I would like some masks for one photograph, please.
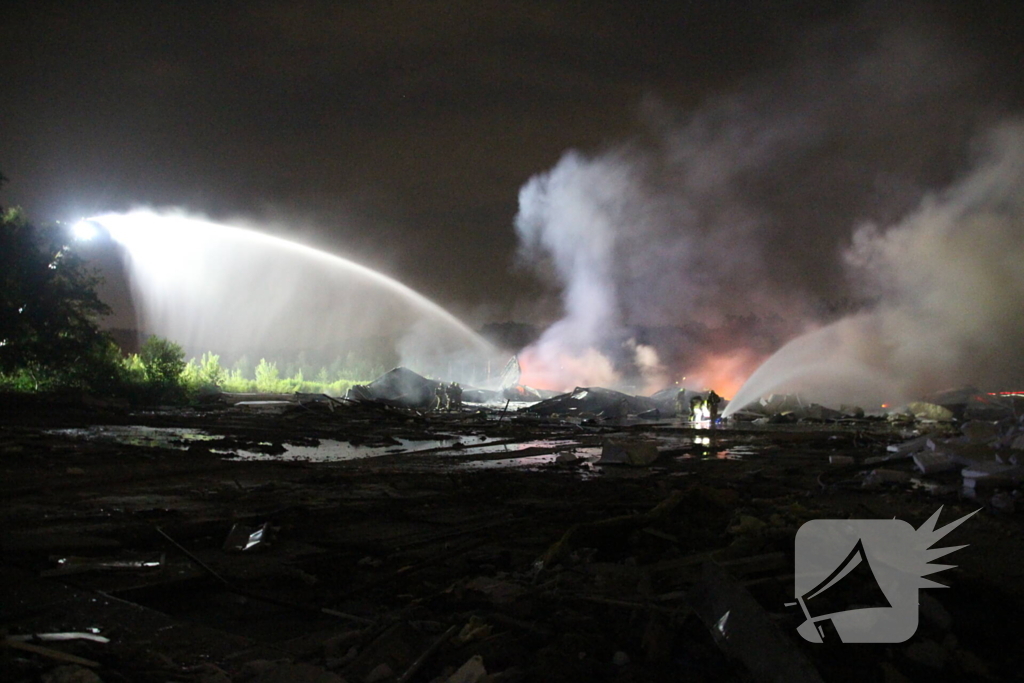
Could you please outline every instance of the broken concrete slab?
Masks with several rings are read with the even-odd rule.
[[[782,632],[767,613],[748,591],[729,577],[727,572],[714,563],[708,562],[703,565],[701,580],[690,593],[690,602],[694,610],[710,631],[715,641],[725,653],[740,660],[758,680],[794,683],[819,683],[823,680],[813,665]]]
[[[887,447],[887,451],[897,457],[905,457],[923,450],[927,448],[934,450],[934,443],[931,436],[926,435],[896,444],[892,444]]]
[[[922,473],[928,475],[949,471],[955,469],[957,464],[947,453],[924,452],[920,452],[913,455],[913,460],[918,470]]]
[[[997,423],[988,421],[977,420],[973,420],[962,425],[961,430],[963,434],[965,441],[972,444],[993,444],[999,437],[999,427]]]
[[[297,402],[284,400],[253,400],[251,401],[240,401],[233,404],[234,408],[244,410],[248,410],[259,413],[279,415],[298,406]]]
[[[991,488],[1005,486],[1014,486],[1024,480],[1024,467],[1003,464],[993,461],[980,461],[972,463],[961,471],[964,487],[973,489],[984,488]]]

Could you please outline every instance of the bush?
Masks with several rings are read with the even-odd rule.
[[[255,378],[257,391],[269,393],[281,390],[278,383],[279,377],[276,363],[266,361],[262,357],[255,370]]]
[[[219,356],[212,353],[205,353],[198,362],[194,357],[185,366],[181,375],[182,381],[190,394],[200,394],[221,391],[229,375],[220,365]]]
[[[183,349],[180,345],[154,335],[149,337],[141,347],[139,355],[142,361],[147,381],[158,384],[174,385],[180,383],[182,374],[186,366]]]

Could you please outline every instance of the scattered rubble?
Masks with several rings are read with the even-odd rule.
[[[368,384],[352,386],[346,398],[350,400],[369,400],[408,408],[427,409],[433,404],[437,388],[444,383],[428,379],[403,366],[391,370]]]
[[[849,409],[828,413],[783,397],[767,402],[795,419],[779,426],[723,421],[713,429],[670,416],[666,404],[599,389],[581,389],[553,398],[539,411],[470,406],[439,412],[417,402],[435,398],[427,379],[399,371],[371,392],[343,400],[317,396],[274,397],[289,406],[280,413],[260,413],[239,405],[260,399],[234,396],[194,409],[146,411],[7,403],[0,417],[0,496],[0,626],[5,630],[2,680],[271,682],[278,681],[365,682],[763,680],[1008,680],[1024,667],[1016,624],[1024,594],[1019,578],[1022,422],[1020,404],[1002,397],[966,398],[948,421],[906,414],[899,425]],[[805,617],[793,608],[793,537],[811,519],[879,518],[921,523],[941,505],[950,519],[986,508],[946,539],[948,546],[969,544],[938,579],[950,589],[921,591],[919,632],[905,644],[866,644],[844,650],[804,642],[795,630]],[[285,458],[279,451],[338,442],[372,451],[373,457],[315,461]],[[137,441],[85,438],[94,424],[147,434]],[[171,427],[196,435],[177,444],[149,437]],[[263,444],[276,453],[254,460],[235,459],[235,453]],[[658,420],[636,418],[657,409]]]

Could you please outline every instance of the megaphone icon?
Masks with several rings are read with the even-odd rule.
[[[830,575],[813,588],[797,598],[806,618],[801,630],[811,623],[824,641],[836,639],[842,640],[831,620],[832,615],[854,609],[879,608],[891,608],[892,604],[883,592],[871,567],[863,545],[863,539],[858,539],[852,550]]]

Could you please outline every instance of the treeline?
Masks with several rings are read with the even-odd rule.
[[[344,396],[353,385],[367,382],[383,373],[385,369],[358,365],[347,367],[337,363],[319,368],[314,374],[301,368],[282,372],[276,362],[261,358],[247,373],[247,361],[243,358],[228,369],[222,366],[219,355],[209,352],[187,361],[180,344],[152,335],[141,347],[139,353],[125,355],[112,343],[97,345],[104,350],[77,359],[75,368],[62,369],[51,367],[15,367],[0,373],[0,390],[24,392],[56,391],[78,389],[124,398],[134,402],[188,402],[218,391],[238,393],[323,393],[334,396]]]
[[[330,367],[322,366],[314,373],[309,366],[287,364],[283,373],[276,362],[262,358],[253,366],[244,355],[228,369],[221,365],[220,356],[211,352],[204,353],[201,357],[184,361],[185,354],[179,345],[152,335],[142,346],[139,353],[127,355],[122,363],[130,382],[178,388],[190,397],[216,391],[240,393],[290,393],[294,392],[315,393],[342,396],[355,384],[368,382],[384,372],[384,368],[367,366],[350,359],[350,364],[344,364],[339,357]]]

